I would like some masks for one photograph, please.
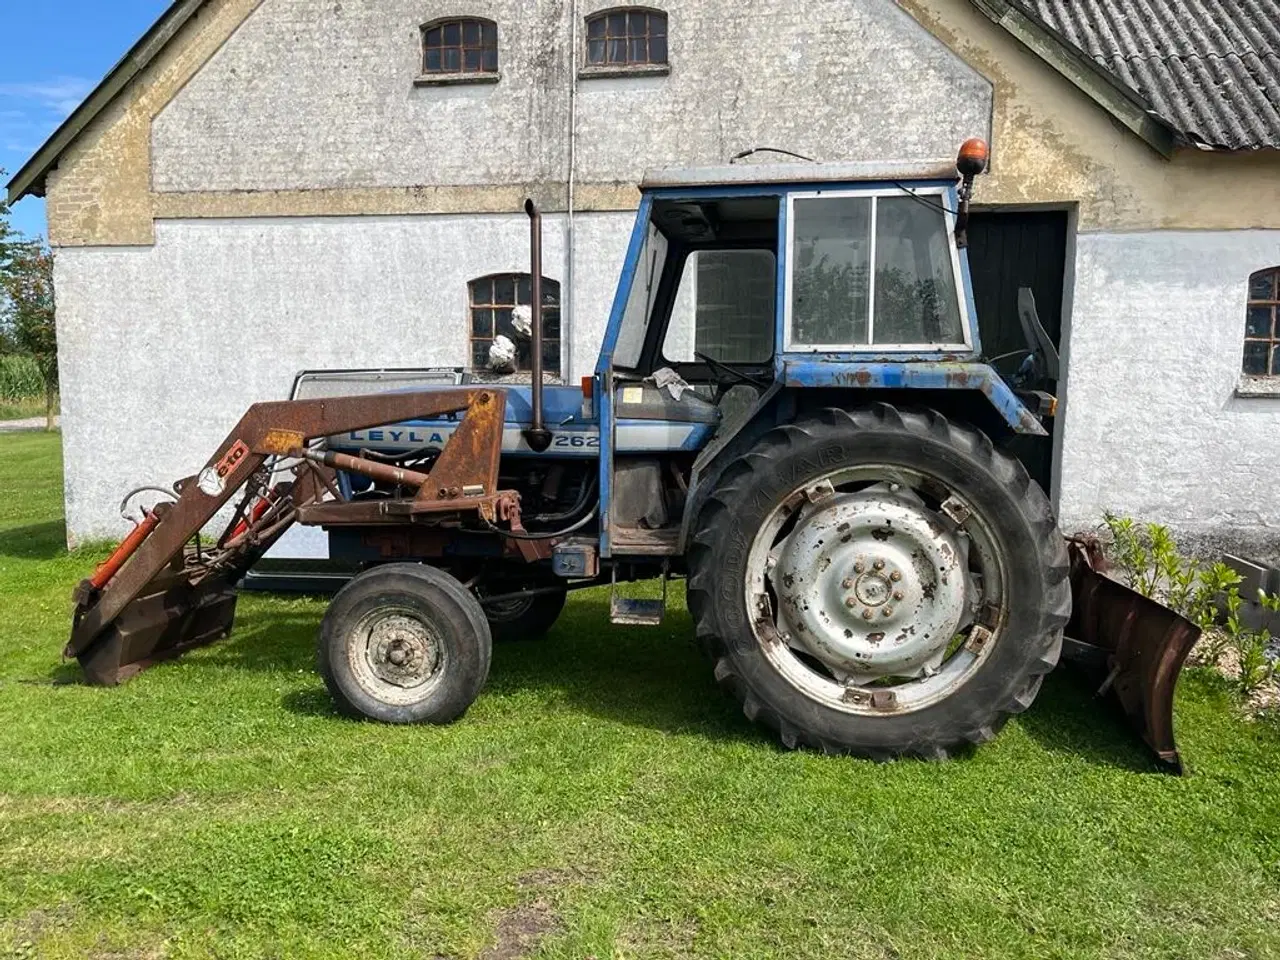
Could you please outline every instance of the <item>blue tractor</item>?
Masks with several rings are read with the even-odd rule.
[[[322,527],[353,575],[332,600],[319,632],[318,666],[343,713],[394,723],[455,721],[483,689],[495,636],[534,637],[552,627],[571,589],[609,585],[615,623],[658,624],[666,601],[626,596],[638,582],[682,577],[699,641],[721,686],[785,744],[872,757],[939,756],[992,739],[1008,716],[1027,709],[1059,660],[1077,594],[1071,650],[1098,667],[1160,757],[1173,765],[1172,688],[1196,631],[1096,573],[1097,553],[1067,548],[1046,495],[1007,448],[1012,437],[1043,436],[1057,401],[1037,389],[1055,374],[1057,355],[1024,302],[1028,347],[1016,373],[1000,373],[982,357],[964,236],[972,184],[986,166],[986,144],[968,141],[955,164],[752,165],[651,176],[646,182],[596,372],[579,385],[544,384],[540,217],[531,203],[533,261],[528,343],[509,330],[533,370],[529,383],[513,386],[483,372],[444,374],[446,383],[360,395],[340,388],[253,407],[202,471],[173,485],[174,495],[144,510],[135,533],[77,592],[77,618],[67,653],[79,658],[91,682],[109,683],[231,631],[237,583],[292,524]],[[230,513],[223,532],[205,543],[198,531]]]

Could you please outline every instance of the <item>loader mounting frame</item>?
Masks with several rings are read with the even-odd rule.
[[[91,684],[114,685],[154,663],[227,636],[234,620],[236,583],[295,522],[323,522],[327,525],[380,523],[425,524],[475,514],[491,527],[504,522],[512,531],[521,531],[518,493],[497,489],[506,401],[506,392],[478,387],[258,404],[251,407],[201,472],[174,485],[177,502],[158,504],[94,576],[78,585],[72,634],[63,655],[78,658]],[[372,461],[334,462],[332,455],[312,449],[310,444],[334,435],[408,420],[461,413],[461,421],[427,474],[400,469]],[[343,500],[334,481],[338,467],[390,481],[417,494],[367,503]],[[202,547],[198,534],[245,486],[249,486],[225,531],[212,547]],[[271,476],[283,473],[292,478],[269,487]]]

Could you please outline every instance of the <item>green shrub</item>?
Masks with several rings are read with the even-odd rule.
[[[45,393],[44,379],[38,365],[34,359],[23,355],[9,354],[0,356],[0,401],[18,402],[35,398],[43,400]]]

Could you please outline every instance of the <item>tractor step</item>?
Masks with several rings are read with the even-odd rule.
[[[667,569],[664,564],[661,580],[662,586],[662,595],[661,599],[639,598],[630,598],[619,596],[616,566],[613,572],[613,578],[611,592],[611,623],[619,625],[646,626],[660,626],[665,616],[667,592]]]

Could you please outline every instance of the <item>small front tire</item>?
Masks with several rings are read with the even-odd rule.
[[[319,669],[339,711],[350,716],[397,724],[420,723],[447,724],[462,716],[483,688],[490,666],[492,642],[490,629],[481,605],[459,581],[443,571],[416,564],[390,564],[369,570],[350,581],[332,602],[322,622],[318,642]]]

